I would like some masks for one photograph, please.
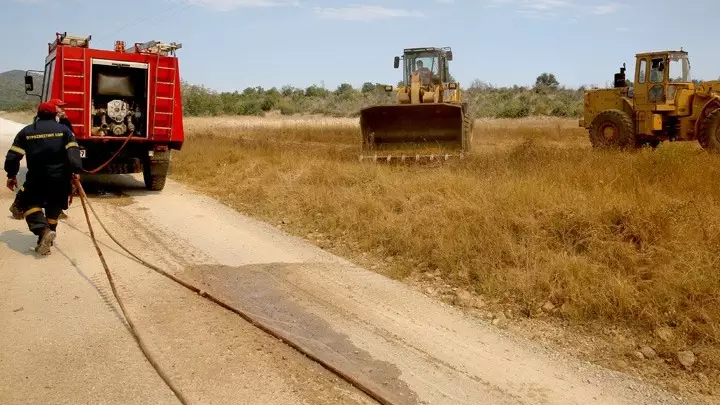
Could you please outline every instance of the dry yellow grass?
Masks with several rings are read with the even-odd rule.
[[[278,128],[283,128],[287,129],[301,127],[305,128],[310,127],[324,128],[353,127],[358,127],[358,120],[351,118],[340,118],[306,115],[292,116],[288,116],[276,114],[268,114],[264,117],[248,116],[204,117],[198,117],[186,118],[185,123],[185,127],[186,131],[190,132],[214,130],[223,133],[227,132],[228,135],[236,134],[238,130]]]
[[[355,125],[256,125],[261,121],[226,120],[221,130],[211,121],[188,119],[188,143],[175,158],[174,177],[216,197],[239,210],[274,223],[282,222],[285,229],[365,264],[394,277],[413,277],[421,273],[441,274],[440,283],[467,289],[526,316],[538,316],[540,306],[552,301],[555,315],[577,325],[621,325],[639,333],[666,357],[681,349],[692,349],[699,355],[697,369],[717,370],[720,335],[720,267],[717,255],[720,245],[720,189],[716,186],[720,173],[720,161],[692,144],[674,144],[635,153],[602,152],[590,149],[586,134],[574,120],[548,119],[477,121],[475,139],[475,155],[464,160],[424,166],[358,163],[359,134]],[[673,331],[667,339],[658,339],[653,331]]]

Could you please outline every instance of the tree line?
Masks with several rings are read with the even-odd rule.
[[[385,92],[385,84],[368,82],[357,88],[345,82],[334,89],[328,89],[323,86],[313,85],[303,89],[287,85],[280,88],[249,87],[241,91],[219,92],[202,85],[191,84],[183,80],[181,84],[182,91],[183,113],[188,116],[246,115],[261,116],[269,112],[278,112],[285,115],[302,114],[315,114],[339,117],[358,117],[360,109],[367,106],[394,102],[395,92]],[[463,93],[463,101],[469,104],[471,114],[477,118],[519,118],[529,116],[579,117],[582,113],[584,88],[568,88],[561,86],[553,73],[541,73],[532,86],[509,86],[500,87],[478,80],[461,86]],[[30,110],[36,108],[36,102],[18,97],[12,100],[8,99],[5,108],[11,110]],[[7,98],[9,93],[0,94],[0,98]]]
[[[394,102],[394,93],[385,92],[385,84],[366,82],[358,89],[347,83],[343,83],[333,90],[316,85],[312,85],[304,89],[288,86],[266,89],[259,87],[249,87],[242,91],[226,92],[218,92],[201,85],[194,85],[183,81],[182,88],[184,114],[190,116],[225,115],[263,115],[274,110],[286,115],[299,114],[319,114],[338,117],[357,117],[360,109],[370,105]],[[468,103],[472,113],[477,118],[517,118],[538,115],[566,117],[579,117],[582,113],[584,87],[574,89],[563,87],[552,73],[544,73],[538,76],[533,86],[496,87],[486,82],[475,80],[468,86],[463,86],[463,100]]]

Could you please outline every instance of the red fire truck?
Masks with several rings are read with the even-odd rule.
[[[146,188],[150,190],[162,190],[169,170],[172,150],[181,150],[184,140],[181,91],[178,62],[174,52],[183,45],[176,43],[167,44],[154,41],[136,44],[126,50],[124,41],[116,41],[114,50],[89,48],[91,36],[86,37],[57,33],[55,42],[49,43],[44,72],[27,70],[25,78],[26,93],[38,96],[43,102],[57,97],[65,102],[64,108],[80,147],[85,170],[92,173],[143,173]],[[33,73],[43,73],[42,90],[34,93]]]

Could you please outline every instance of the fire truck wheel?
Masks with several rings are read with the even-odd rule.
[[[155,152],[153,156],[148,158],[143,170],[143,176],[146,189],[153,191],[160,191],[164,189],[165,184],[170,162],[170,151],[166,151],[164,152]]]

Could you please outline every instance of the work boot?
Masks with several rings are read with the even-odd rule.
[[[35,249],[36,252],[42,255],[49,255],[51,246],[53,246],[53,242],[56,236],[56,233],[47,228],[46,228],[40,236],[37,245]]]
[[[10,210],[14,219],[21,220],[24,218],[23,213],[17,206],[15,202],[14,201],[9,210]]]
[[[42,239],[42,235],[40,236],[38,236],[37,245],[39,246]],[[54,242],[50,242],[50,246],[54,246]],[[57,231],[53,231],[52,230],[50,231],[55,232]]]
[[[59,219],[66,219],[68,218],[67,214],[63,211],[62,210],[59,216]]]

